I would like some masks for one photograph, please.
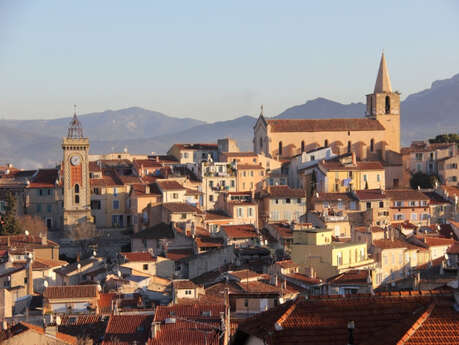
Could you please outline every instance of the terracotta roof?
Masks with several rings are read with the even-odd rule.
[[[206,237],[195,237],[195,242],[198,248],[218,248],[223,246],[224,242],[222,238]]]
[[[0,236],[0,249],[4,249],[19,248],[26,250],[31,250],[34,248],[57,248],[60,246],[55,242],[48,239],[43,243],[41,237],[32,235],[27,236],[22,234],[19,235]],[[8,247],[8,236],[10,241]]]
[[[391,190],[386,190],[385,194],[386,192],[387,197],[393,200],[408,200],[406,201],[415,200],[429,200],[429,197],[428,197],[422,192],[418,190],[406,189],[393,189]]]
[[[38,257],[33,259],[32,264],[32,269],[35,270],[45,270],[49,269],[63,266],[68,264],[68,262],[60,260],[48,259]]]
[[[173,285],[174,289],[194,289],[198,288],[198,286],[190,280],[186,279],[181,279],[179,280],[173,280]]]
[[[256,156],[258,155],[254,152],[222,152],[221,155],[232,157],[251,157]]]
[[[294,262],[292,261],[294,260],[284,260],[282,261],[278,261],[274,263],[278,265],[282,268],[292,268],[299,267],[299,265]]]
[[[201,212],[198,208],[187,203],[169,202],[171,203],[163,203],[163,207],[167,210],[172,213],[201,213]]]
[[[256,278],[261,276],[260,274],[254,271],[247,269],[242,269],[244,270],[233,271],[229,271],[227,272],[228,274],[237,278],[240,280],[245,280],[253,278]]]
[[[447,192],[449,197],[459,196],[459,187],[453,186],[446,186],[442,185],[441,188],[442,189],[446,192]]]
[[[167,345],[171,344],[178,345],[200,345],[204,344],[211,345],[220,345],[220,333],[218,330],[221,324],[217,321],[213,322],[204,322],[192,320],[174,320],[174,322],[163,322],[160,326],[159,330],[155,337],[150,339],[147,345]]]
[[[290,274],[285,274],[284,276],[291,279],[292,280],[296,281],[300,281],[300,282],[314,285],[322,283],[322,281],[321,280],[317,278],[313,278],[304,274],[300,273],[288,273]]]
[[[383,239],[379,240],[374,240],[373,243],[374,246],[381,249],[390,249],[403,248],[412,249],[425,250],[424,248],[399,240],[392,240],[394,241],[387,239]]]
[[[439,234],[444,237],[447,238],[451,238],[457,240],[459,240],[454,231],[451,224],[438,224],[440,227]]]
[[[164,191],[168,191],[185,190],[185,186],[184,188],[181,184],[174,180],[163,180],[159,181],[156,181],[156,183],[159,187],[160,189]]]
[[[328,170],[333,170],[333,171],[337,170],[341,171],[358,170],[384,170],[384,167],[381,162],[377,161],[357,161],[355,165],[350,164],[348,165],[341,163],[338,156],[338,158],[319,162],[322,167]]]
[[[433,246],[448,246],[453,245],[455,241],[452,239],[438,237],[424,236],[420,239],[430,247]]]
[[[434,297],[424,292],[410,291],[404,295],[396,294],[369,296],[359,295],[339,297],[316,298],[312,296],[307,300],[300,298],[295,301],[286,303],[256,315],[241,322],[234,339],[236,343],[245,344],[240,339],[246,339],[247,335],[252,335],[263,340],[269,345],[300,344],[346,344],[348,340],[347,323],[354,320],[355,328],[354,333],[354,344],[397,344],[428,309],[434,303],[435,308],[439,308],[438,319],[433,324],[436,328],[425,328],[426,333],[421,333],[425,344],[434,344],[431,339],[439,340],[438,344],[448,344],[457,343],[458,336],[455,332],[459,314],[452,309],[453,299],[451,295]],[[449,311],[445,316],[440,313],[448,307]],[[415,336],[419,327],[411,336]],[[440,342],[443,337],[446,342]]]
[[[43,293],[43,297],[50,299],[69,298],[90,298],[97,297],[98,289],[97,285],[72,285],[70,286],[51,286],[47,287]]]
[[[153,320],[153,315],[145,315],[137,314],[135,315],[111,315],[106,328],[104,340],[101,345],[130,345],[136,341],[140,344],[145,344],[149,337],[151,329],[151,324]]]
[[[206,211],[205,215],[205,219],[208,220],[231,220],[232,218],[221,212],[213,211]]]
[[[221,227],[222,231],[224,231],[227,237],[231,239],[242,239],[257,238],[258,236],[254,226],[250,224],[245,224],[247,225],[222,225]]]
[[[56,187],[56,183],[59,179],[58,169],[39,169],[34,177],[30,180],[30,185],[29,183],[28,188],[54,188]]]
[[[158,306],[156,309],[154,321],[158,322],[163,321],[168,318],[197,318],[201,319],[210,318],[208,319],[216,318],[220,318],[220,312],[224,312],[225,307],[224,304],[212,304],[197,303],[193,304],[180,305],[164,306]]]
[[[339,200],[348,201],[352,201],[356,200],[354,196],[350,193],[319,193],[319,197],[314,196],[314,200],[317,201],[335,201]]]
[[[102,171],[101,164],[98,163],[98,161],[91,161],[88,163],[89,167],[89,171],[92,172],[100,172]]]
[[[180,260],[181,259],[189,257],[194,255],[194,252],[192,248],[187,248],[189,249],[168,249],[167,254],[166,252],[166,257],[171,260],[176,261]]]
[[[269,197],[274,198],[305,198],[305,191],[301,189],[294,189],[287,186],[272,186],[271,185],[270,190],[268,193]]]
[[[154,161],[159,161],[160,163],[167,164],[174,164],[178,163],[178,162],[177,158],[171,155],[163,155],[155,154],[153,155],[149,155],[148,158]]]
[[[171,224],[161,223],[160,223],[132,235],[131,238],[150,239],[175,238],[174,237],[174,233]]]
[[[134,159],[133,161],[133,165],[138,169],[142,167],[145,168],[157,168],[162,167],[162,164],[159,162],[153,159]]]
[[[369,189],[367,190],[358,190],[354,191],[354,192],[356,196],[359,200],[379,200],[385,198],[385,195],[383,190],[379,189]]]
[[[384,127],[377,120],[361,118],[336,118],[332,119],[271,119],[266,121],[271,128],[271,132],[321,132],[344,131],[375,131],[384,130]]]
[[[331,277],[327,279],[327,283],[333,285],[357,284],[366,285],[371,284],[368,282],[369,272],[368,270],[350,270],[345,272]]]
[[[128,262],[156,262],[157,260],[158,259],[149,252],[122,252],[120,253],[127,261]]]
[[[459,242],[456,241],[449,249],[448,247],[447,253],[450,254],[459,254]]]
[[[98,342],[103,336],[105,332],[106,327],[108,320],[104,320],[102,315],[85,314],[87,315],[63,315],[61,318],[61,324],[58,328],[59,332],[63,333],[79,338],[89,337],[94,342]]]

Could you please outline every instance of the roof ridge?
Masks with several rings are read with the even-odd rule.
[[[283,322],[291,315],[296,308],[298,301],[299,300],[297,300],[292,303],[292,304],[280,317],[275,323],[274,325],[275,329],[281,330]]]
[[[406,343],[410,338],[424,322],[428,319],[436,305],[436,303],[432,302],[426,310],[415,322],[408,330],[400,340],[398,341],[396,345],[402,345]]]

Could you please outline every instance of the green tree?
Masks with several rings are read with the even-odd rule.
[[[450,133],[448,134],[444,134],[438,135],[434,138],[433,139],[429,139],[429,143],[455,143],[459,145],[459,134],[454,133]]]
[[[3,216],[1,216],[0,227],[0,235],[9,235],[16,234],[20,233],[20,228],[16,216],[16,199],[13,193],[9,192],[6,197],[5,211]]]
[[[422,188],[432,188],[435,186],[435,182],[438,181],[437,177],[432,175],[428,175],[421,172],[414,173],[410,180],[410,184],[411,188],[415,189],[419,187]]]

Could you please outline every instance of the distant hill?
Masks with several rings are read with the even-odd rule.
[[[115,111],[109,110],[102,112],[78,115],[84,129],[84,134],[90,138],[97,138],[101,140],[119,140],[137,138],[149,138],[160,135],[184,130],[205,123],[205,122],[189,118],[179,118],[168,116],[159,112],[149,110],[138,107],[132,107]],[[15,128],[45,136],[60,137],[65,136],[71,117],[66,117],[50,120],[0,120],[0,127],[5,126],[11,128]]]
[[[173,143],[184,142],[214,142],[219,138],[230,137],[237,140],[241,150],[252,150],[253,125],[257,122],[255,117],[242,116],[233,120],[207,123],[189,118],[176,118],[157,112],[135,107],[115,111],[109,110],[99,113],[93,113],[79,116],[86,136],[91,140],[91,153],[102,153],[122,150],[127,147],[130,153],[166,152]],[[459,73],[452,78],[433,82],[431,88],[408,96],[401,106],[402,145],[407,145],[413,140],[426,139],[442,133],[459,133]],[[60,138],[65,135],[70,117],[51,120],[0,120],[0,163],[13,162],[17,167],[28,168],[42,166],[53,166],[61,157]],[[360,117],[364,116],[365,107],[363,103],[344,104],[323,98],[318,98],[287,109],[274,118],[323,118]]]
[[[291,107],[275,117],[276,118],[284,119],[311,118],[341,118],[346,117],[350,118],[363,116],[365,109],[365,105],[361,103],[342,104],[338,102],[333,101],[320,97],[313,100],[309,100],[304,104]]]

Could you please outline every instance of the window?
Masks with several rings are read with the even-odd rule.
[[[47,212],[50,213],[52,212],[52,206],[53,205],[49,204],[47,206]]]
[[[311,155],[310,158],[311,161],[314,161],[315,160],[315,156],[313,155]]]
[[[279,199],[275,199],[275,204],[279,204]]]
[[[328,139],[325,139],[324,142],[324,146],[327,147],[328,147]]]
[[[251,175],[253,178],[254,174],[254,173],[251,169],[250,173],[250,177]]]
[[[422,161],[423,157],[423,154],[421,153],[416,153],[415,155],[415,159],[418,161]]]
[[[235,186],[235,180],[231,180],[231,187],[234,188]]]
[[[245,182],[243,182],[242,185],[242,189],[245,190]]]
[[[421,217],[422,219],[423,220],[428,220],[429,218],[429,214],[425,213],[424,214],[423,213]]]
[[[183,156],[186,160],[189,156],[188,152],[184,152],[183,155]]]
[[[212,202],[214,201],[214,196],[213,195],[209,195],[209,201]]]
[[[302,203],[301,198],[298,198],[297,200],[297,204],[301,204]]]
[[[370,144],[370,152],[374,152],[374,139],[371,139]]]
[[[390,114],[391,108],[390,101],[390,97],[388,96],[386,96],[385,101],[385,112],[386,114]]]
[[[201,156],[202,159],[205,159],[206,158],[206,154],[204,151]]]
[[[239,207],[238,209],[237,207],[237,215],[239,218],[243,216],[243,209]]]
[[[328,201],[324,201],[323,204],[323,208],[329,208],[329,202]]]
[[[99,200],[91,200],[91,209],[101,209],[101,201]]]
[[[96,187],[93,189],[93,193],[97,195],[100,195],[100,189]]]
[[[416,221],[417,219],[417,214],[415,213],[411,213],[411,220]]]
[[[79,185],[77,184],[75,184],[74,188],[74,192],[77,193],[81,192],[80,191]]]
[[[282,146],[282,141],[280,141],[278,145],[278,154],[281,155],[282,155],[283,145]]]
[[[395,201],[394,203],[396,207],[402,207],[403,206],[403,202],[401,201]]]
[[[342,254],[343,253],[339,252],[337,254],[337,265],[340,266],[343,264],[343,259]]]
[[[351,201],[350,205],[350,209],[352,210],[356,210],[357,209],[356,204],[356,202],[355,201]]]
[[[244,307],[248,307],[248,300],[247,297],[244,301]]]
[[[250,207],[248,209],[248,217],[253,217],[253,209],[254,208]]]
[[[364,173],[363,178],[364,182],[367,182],[367,175],[365,174]]]
[[[178,193],[173,193],[172,196],[173,199],[178,199],[179,195],[178,197]]]
[[[41,189],[39,189],[38,192],[41,197],[43,194],[43,190]]]
[[[246,171],[243,171],[242,174],[243,177],[246,177]]]
[[[118,191],[116,187],[113,189],[113,194],[115,197],[118,196]]]
[[[301,142],[301,152],[304,152],[305,146],[304,140],[302,141]]]
[[[395,214],[394,216],[394,220],[403,220],[404,218],[403,214]]]
[[[210,181],[209,182],[209,187],[212,188],[213,188],[214,185],[212,180]]]
[[[181,219],[186,219],[187,218],[187,214],[186,213],[182,213],[181,215]]]
[[[290,198],[286,198],[286,203],[289,204],[291,203],[291,199]]]
[[[366,207],[367,209],[371,209],[371,202],[367,202],[366,205]]]
[[[260,149],[261,151],[263,147],[263,140],[261,136],[259,139],[259,143]]]
[[[380,182],[381,178],[380,180],[380,174],[378,174],[376,175],[377,179],[377,182]]]
[[[113,209],[119,209],[120,204],[119,201],[120,200],[113,200],[113,205],[112,203]]]
[[[427,201],[423,200],[421,202],[421,206],[427,206]]]
[[[75,204],[79,204],[80,200],[79,195],[75,195]]]
[[[338,200],[337,208],[339,209],[343,209],[343,201],[342,200]]]
[[[351,141],[348,141],[347,148],[347,152],[350,153],[351,151]]]
[[[382,201],[379,202],[379,207],[382,208],[384,207],[384,202]]]
[[[36,206],[36,210],[37,212],[41,212],[41,204],[37,204]]]
[[[51,195],[51,189],[47,189],[47,194],[50,195]]]

